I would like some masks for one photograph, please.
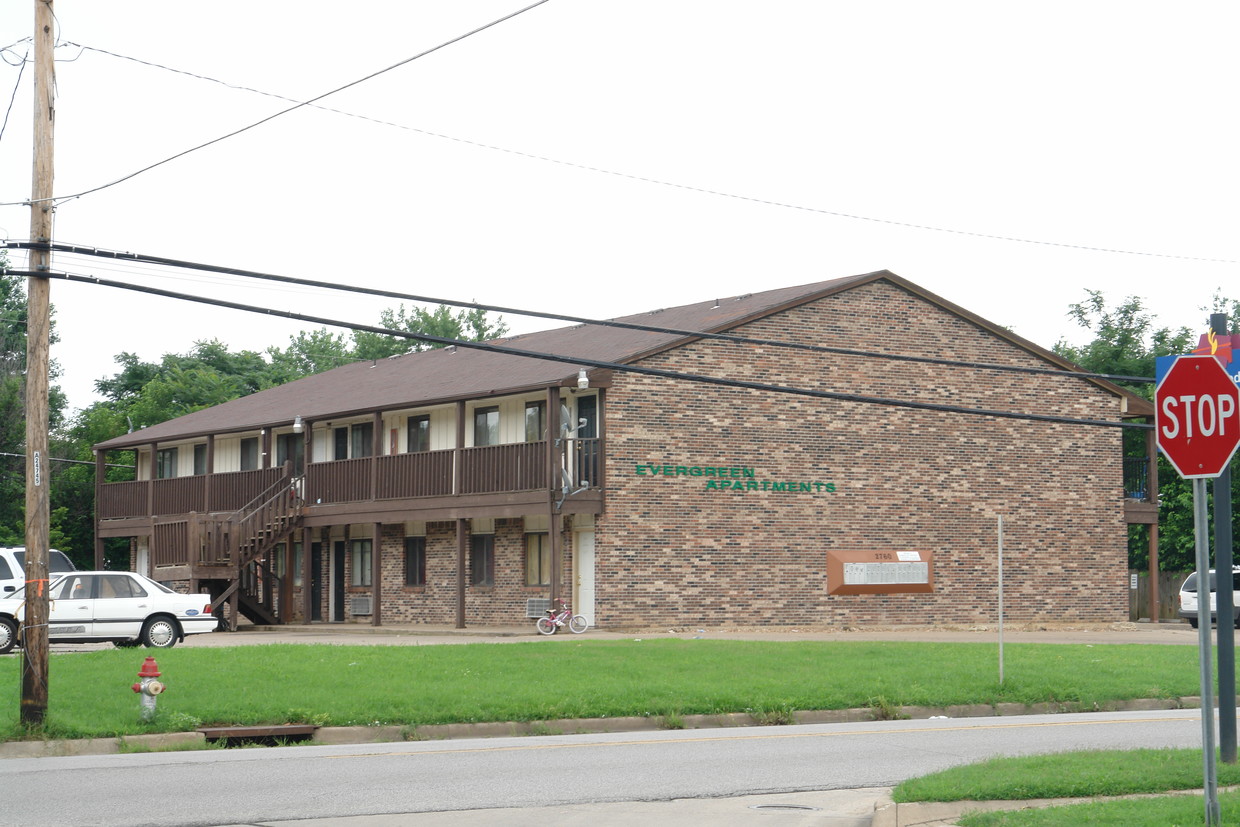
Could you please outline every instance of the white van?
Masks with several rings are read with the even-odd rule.
[[[25,584],[25,547],[0,547],[0,597],[7,596]],[[50,574],[77,570],[74,565],[64,553],[50,548],[48,563]]]
[[[1182,584],[1179,594],[1179,617],[1188,620],[1193,629],[1199,627],[1198,578],[1197,572],[1192,572]],[[1233,623],[1240,629],[1240,566],[1234,566],[1233,571]],[[1217,622],[1216,573],[1212,568],[1209,572],[1209,605],[1211,623]]]

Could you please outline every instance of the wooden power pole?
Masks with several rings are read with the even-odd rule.
[[[21,722],[28,726],[42,726],[48,704],[48,637],[49,479],[47,475],[50,337],[50,278],[36,275],[28,278],[28,314],[26,380],[26,512],[25,519],[26,571],[26,600],[24,622]],[[33,138],[34,152],[32,182],[30,239],[34,242],[48,244],[52,242],[54,101],[54,20],[52,0],[36,0],[34,42],[35,62]],[[30,250],[30,269],[32,273],[50,272],[51,247],[45,250]]]

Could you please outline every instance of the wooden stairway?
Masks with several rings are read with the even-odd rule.
[[[213,608],[229,630],[235,631],[241,614],[256,624],[273,625],[285,622],[291,614],[291,606],[282,605],[282,580],[272,565],[272,554],[280,543],[291,542],[302,525],[301,478],[286,477],[278,481],[244,507],[230,514],[196,516],[195,529],[199,565],[213,573],[198,580],[211,592]]]

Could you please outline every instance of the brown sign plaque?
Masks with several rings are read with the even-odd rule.
[[[932,551],[837,551],[827,551],[827,579],[828,595],[908,593],[932,593],[934,589]]]

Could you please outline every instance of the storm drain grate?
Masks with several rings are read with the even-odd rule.
[[[807,805],[787,804],[761,804],[757,805],[752,805],[748,808],[763,811],[818,811],[822,808]]]

